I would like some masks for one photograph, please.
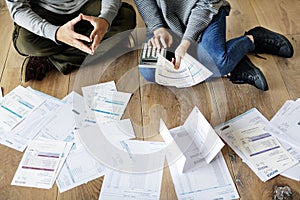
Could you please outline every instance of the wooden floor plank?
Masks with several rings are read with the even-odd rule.
[[[246,31],[256,26],[260,25],[254,12],[251,4],[251,0],[245,0],[241,1],[233,0],[235,1],[230,1],[231,6],[231,10],[229,15],[227,18],[227,35],[228,39],[229,39],[243,35],[244,35],[245,31]]]
[[[6,5],[5,0],[0,0],[0,10],[7,10],[7,6]]]
[[[90,68],[84,68],[74,71],[69,75],[65,76],[56,71],[50,72],[43,81],[30,81],[23,86],[29,86],[56,97],[61,98],[73,90],[81,93],[81,87],[106,81],[115,80],[119,91],[132,93],[132,97],[123,117],[131,119],[135,130],[139,139],[161,141],[159,134],[159,120],[163,119],[169,129],[183,124],[193,107],[197,106],[211,124],[215,126],[240,114],[255,107],[270,120],[286,100],[299,98],[300,72],[299,68],[300,58],[300,19],[298,15],[300,4],[297,0],[282,1],[278,0],[271,1],[267,0],[230,0],[232,8],[230,15],[227,19],[227,37],[231,38],[243,35],[245,31],[256,26],[261,25],[282,33],[288,37],[294,46],[295,54],[292,58],[287,59],[269,55],[263,55],[266,60],[249,55],[252,62],[262,70],[266,77],[270,88],[268,92],[262,92],[249,85],[235,85],[225,78],[215,79],[190,88],[182,89],[161,86],[147,82],[139,74],[137,66],[139,51],[133,51],[113,59],[94,63]],[[103,179],[99,178],[74,189],[60,194],[56,186],[49,190],[36,189],[11,186],[10,183],[22,156],[21,153],[1,145],[0,151],[5,157],[1,158],[0,167],[0,199],[50,199],[98,199]],[[281,176],[271,179],[265,183],[261,182],[248,166],[226,145],[222,152],[242,200],[255,199],[272,199],[275,186],[289,186],[292,190],[294,199],[300,199],[300,183]],[[13,25],[7,10],[4,0],[0,0],[0,41],[2,45],[0,52],[0,69],[2,74],[0,83],[6,94],[20,84],[20,67],[25,57],[18,56],[11,43],[11,36]],[[161,199],[177,199],[169,169],[165,167],[161,192]],[[145,40],[144,32],[134,35],[139,44]],[[142,29],[145,25],[138,14],[137,19],[137,27]],[[133,4],[132,0],[125,1]]]
[[[286,59],[277,57],[275,58],[276,64],[278,67],[285,85],[286,85],[288,93],[289,93],[290,99],[295,100],[300,97],[300,86],[299,88],[300,82],[300,53],[299,55],[300,49],[300,44],[299,46],[300,38],[300,34],[296,35],[293,35],[289,36],[290,42],[291,40],[295,52],[293,57],[289,59]]]
[[[11,40],[13,29],[13,25],[10,18],[9,13],[8,11],[2,10],[4,11],[0,11],[0,22],[1,20],[0,27],[1,32],[0,37],[1,44],[0,55],[0,77],[4,76],[3,75],[2,73],[4,69],[5,63],[7,62],[7,58],[11,42]]]
[[[258,17],[260,24],[280,33],[285,34],[300,34],[300,20],[299,18],[300,2],[295,0],[287,1],[278,0],[268,1],[253,0],[251,3],[254,11]]]
[[[9,46],[7,60],[4,66],[4,70],[2,75],[1,82],[2,88],[3,86],[4,95],[11,91],[13,89],[21,83],[20,81],[21,67],[20,67],[22,63],[24,58],[17,53],[14,48],[12,44],[11,42]]]

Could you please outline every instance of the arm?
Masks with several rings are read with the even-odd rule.
[[[143,19],[148,29],[151,33],[155,30],[160,27],[164,27],[164,24],[162,19],[161,14],[155,0],[135,0],[135,3],[139,12]]]
[[[191,12],[183,38],[184,39],[193,42],[197,41],[199,38],[204,29],[208,26],[212,19],[213,15],[217,14],[218,12],[219,7],[223,4],[223,1],[221,0],[217,2],[215,1],[211,1],[216,3],[211,3],[208,1],[198,0]]]
[[[97,47],[98,47],[104,36],[109,29],[112,23],[112,22],[117,15],[122,4],[121,0],[102,0],[101,5],[101,11],[99,17],[87,16],[83,16],[83,19],[89,21],[93,25],[94,29],[90,35],[90,39],[92,43],[90,47],[92,55],[93,54]]]
[[[217,14],[218,10],[218,8],[223,4],[222,0],[220,1],[217,0],[209,1],[198,0],[191,12],[187,25],[186,29],[183,36],[182,40],[179,46],[176,48],[175,53],[175,58],[173,61],[175,68],[179,68],[180,64],[182,58],[188,50],[190,46],[191,42],[196,42],[199,38],[204,29],[208,26],[212,19],[213,15]]]
[[[117,15],[120,8],[122,4],[121,0],[102,0],[101,9],[101,15],[100,13],[99,17],[105,19],[108,23],[110,27],[111,25],[113,20],[116,16]]]
[[[142,17],[150,33],[153,33],[153,37],[148,41],[148,45],[160,49],[162,44],[164,49],[165,48],[170,47],[173,41],[172,35],[170,34],[164,26],[163,20],[161,14],[161,13],[155,1],[156,0],[135,0],[135,3],[138,9],[138,10]]]
[[[7,6],[12,18],[15,23],[31,32],[43,37],[50,39],[56,42],[55,36],[58,28],[60,27],[53,25],[48,22],[44,20],[32,10],[28,0],[6,0]]]

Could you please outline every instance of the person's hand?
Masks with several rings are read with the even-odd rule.
[[[148,46],[153,46],[155,48],[160,49],[162,45],[163,49],[164,48],[170,47],[172,45],[173,41],[172,35],[167,31],[167,29],[161,27],[161,28],[156,29],[153,33],[154,35],[148,42]]]
[[[76,48],[77,48],[89,54],[91,54],[93,53],[91,49],[81,41],[91,42],[92,40],[88,37],[86,36],[75,32],[74,29],[75,24],[82,20],[82,16],[84,16],[80,14],[79,16],[68,22],[62,26],[57,30],[56,37],[57,40],[64,43]]]
[[[88,16],[81,14],[79,16],[68,22],[59,28],[56,34],[56,39],[61,42],[62,42],[79,49],[89,54],[93,54],[101,41],[103,38],[109,27],[109,23],[104,19],[98,17]],[[91,24],[94,28],[90,36],[88,37],[84,35],[75,32],[74,29],[75,24],[82,20],[85,20],[91,23]],[[88,42],[92,42],[90,46],[88,46],[82,42],[84,41]]]
[[[96,50],[102,40],[108,29],[110,25],[109,24],[105,19],[97,17],[92,16],[82,15],[82,19],[90,22],[94,28],[90,36],[90,40],[92,41],[90,48],[92,51],[93,54],[95,50]]]
[[[181,61],[181,60],[184,56],[188,50],[190,46],[190,41],[186,40],[182,40],[179,46],[176,48],[175,53],[175,58],[172,58],[172,63],[174,64],[174,68],[177,69],[179,69]]]

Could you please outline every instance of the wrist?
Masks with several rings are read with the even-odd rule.
[[[180,45],[185,46],[183,47],[189,48],[191,43],[189,40],[184,39],[182,40]]]

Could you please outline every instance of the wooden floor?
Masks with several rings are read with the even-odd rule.
[[[84,68],[65,76],[53,71],[42,82],[36,81],[27,82],[24,86],[28,86],[56,97],[62,98],[73,90],[80,91],[80,86],[113,80],[117,83],[118,90],[134,93],[123,118],[131,118],[138,138],[146,140],[157,139],[159,118],[163,118],[166,124],[170,128],[181,125],[194,106],[197,106],[213,126],[217,125],[255,107],[269,119],[274,115],[286,100],[300,98],[300,18],[298,14],[300,10],[300,1],[296,0],[230,0],[232,10],[228,20],[228,38],[239,36],[252,27],[262,25],[287,36],[293,44],[295,51],[294,58],[285,59],[265,54],[266,60],[250,56],[253,63],[261,68],[267,79],[270,89],[266,93],[248,85],[234,85],[226,79],[218,79],[185,89],[168,88],[146,82],[139,74],[137,68],[138,52],[134,51],[120,57],[116,60],[102,63],[97,66],[99,70],[96,74],[87,75]],[[23,154],[0,144],[0,200],[15,199],[42,199],[46,200],[63,199],[98,199],[103,177],[66,192],[60,194],[55,184],[51,190],[47,190],[12,186],[10,183]],[[245,200],[266,199],[273,199],[273,193],[276,186],[289,186],[293,194],[293,199],[300,199],[300,183],[281,176],[272,179],[264,183],[253,173],[229,147],[225,146],[222,151],[241,198]],[[0,85],[3,89],[4,95],[20,84],[20,67],[24,58],[18,55],[13,47],[11,40],[13,24],[6,7],[4,0],[0,0]],[[165,168],[161,193],[161,199],[176,199],[174,188],[168,168]],[[139,26],[143,25],[138,18]]]

